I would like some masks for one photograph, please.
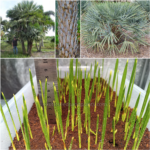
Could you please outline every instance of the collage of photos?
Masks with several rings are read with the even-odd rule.
[[[0,87],[1,94],[0,105],[0,150],[103,150],[150,150],[150,0],[46,0],[0,0]]]

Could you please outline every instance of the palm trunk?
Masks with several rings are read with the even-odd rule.
[[[26,54],[25,43],[24,45],[24,40],[21,39],[21,42],[23,54]]]
[[[39,45],[39,47],[37,43],[36,44],[37,52],[41,52],[42,42],[40,42]]]
[[[61,0],[63,1],[58,1],[58,23],[59,25],[58,30],[59,42],[58,47],[59,53],[59,57],[67,58],[70,57],[75,57],[78,48],[77,31],[77,26],[78,8],[78,2],[76,1]]]
[[[28,55],[32,56],[31,55],[32,53],[32,47],[33,41],[28,41]]]

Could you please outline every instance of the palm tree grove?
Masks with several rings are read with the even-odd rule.
[[[36,52],[40,52],[47,51],[45,52],[53,51],[54,53],[54,37],[50,36],[46,36],[46,33],[51,29],[55,30],[54,29],[54,22],[51,16],[54,16],[54,12],[50,10],[44,12],[44,9],[42,5],[38,5],[33,1],[24,1],[20,2],[11,9],[7,10],[6,15],[6,17],[10,19],[8,20],[3,20],[3,18],[1,18],[1,30],[2,30],[1,34],[1,38],[2,42],[1,43],[2,57],[29,57],[31,56],[33,51]],[[12,47],[12,42],[15,37],[18,41],[18,47],[19,51],[18,56],[13,54],[13,50],[11,53],[9,52]]]

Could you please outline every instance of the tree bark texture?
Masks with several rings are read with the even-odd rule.
[[[21,42],[23,54],[26,54],[26,50],[24,42],[25,41],[21,39]]]
[[[76,1],[70,0],[72,1],[64,0],[59,0],[58,3],[58,12],[57,10],[58,18],[58,32],[59,42],[58,47],[59,53],[59,57],[64,58],[72,57],[73,58],[75,57],[78,47],[77,32],[77,28],[78,10],[78,1]]]
[[[33,41],[28,41],[28,55],[31,56],[32,52],[32,47]]]

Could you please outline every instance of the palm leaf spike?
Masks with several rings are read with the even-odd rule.
[[[81,71],[81,75],[80,73],[81,76],[80,81],[81,79],[80,84],[79,95],[79,108],[82,106],[80,104],[81,104],[81,100],[82,86],[82,69]],[[80,109],[78,110],[80,111],[79,115],[80,113],[79,122],[80,120],[80,125],[81,135],[82,133],[82,128],[81,117],[81,113]]]
[[[99,120],[99,114],[97,114],[97,118],[96,131],[95,144],[97,144],[98,132]]]
[[[28,126],[26,116],[26,112],[25,107],[24,109],[22,105],[23,117],[24,130],[25,134],[25,142],[24,140],[25,144],[27,150],[30,149],[30,140],[28,130]]]
[[[127,73],[128,64],[128,60],[127,60],[124,70],[121,83],[119,94],[116,108],[115,117],[116,120],[119,120],[118,116],[119,117],[118,115],[120,111],[121,107],[120,107],[122,103],[122,99],[123,101],[122,96],[124,87]]]
[[[101,142],[99,142],[98,146],[98,150],[101,150]]]
[[[56,121],[58,133],[60,133],[60,129],[59,122],[58,114],[56,109],[56,105],[55,107],[56,103],[57,102],[53,101],[55,114],[56,118]]]
[[[65,140],[67,136],[67,129],[69,126],[69,122],[70,110],[68,110],[68,113],[66,123],[66,127],[65,136]]]
[[[24,96],[25,95],[22,95],[23,97],[24,111],[24,113],[26,121],[29,131],[31,139],[33,139],[33,138],[30,126],[28,118],[28,115],[26,103]]]
[[[90,104],[88,104],[88,150],[90,150],[90,121],[91,123],[90,118]]]
[[[14,94],[14,99],[17,112],[20,125],[23,137],[24,140],[25,138],[25,137],[22,125],[20,116],[17,104],[16,99]]]
[[[88,94],[90,83],[90,74],[88,74],[88,77],[86,81],[85,90],[85,102],[84,106],[85,118],[84,126],[86,130],[86,134],[87,132],[87,127],[88,113],[88,108],[89,98]]]
[[[130,139],[134,125],[135,124],[136,116],[137,109],[139,102],[141,93],[140,93],[136,101],[135,106],[132,112],[128,123],[126,128],[127,128],[126,131],[124,138],[124,141],[127,137],[125,148],[125,150]],[[128,128],[129,126],[130,125],[130,128],[129,128]],[[129,129],[129,133],[128,130],[128,129]],[[127,136],[128,133],[128,137]]]
[[[94,73],[92,85],[89,96],[89,103],[91,100],[94,88],[95,80],[96,73],[98,64],[97,64],[95,60]]]
[[[131,115],[128,122],[126,126],[125,125],[126,129],[124,130],[126,130],[124,138],[124,140],[126,140],[129,128],[129,126],[132,126],[130,125],[132,121],[134,118],[134,113],[136,112],[132,111]],[[138,105],[140,98],[140,92],[139,95],[136,101],[136,102],[135,106],[133,110],[137,110]]]
[[[98,86],[98,94],[100,91],[100,68],[99,66],[98,73],[98,84],[97,82]]]
[[[8,126],[7,121],[4,114],[1,103],[0,105],[0,111],[1,113],[5,124],[10,138],[12,144],[13,150],[16,150],[15,146],[13,142],[12,136],[11,135],[10,130]]]
[[[104,78],[103,74],[104,66],[104,58],[102,61],[102,77]]]
[[[59,59],[57,59],[57,78],[58,86],[59,96],[60,98],[60,82],[59,69]]]
[[[54,136],[55,131],[55,127],[54,125],[52,136]]]
[[[98,85],[96,85],[96,96],[95,101],[94,112],[96,112],[96,110],[98,99]]]
[[[142,120],[143,124],[142,124],[138,139],[137,141],[138,141],[135,149],[138,150],[138,148],[139,146],[145,131],[150,118],[150,110],[149,112],[150,108],[150,100],[149,100],[146,110],[144,116]]]
[[[85,88],[86,76],[86,67],[84,70],[84,88]]]
[[[125,126],[125,134],[128,130],[127,131],[128,126],[128,122],[129,124],[128,120],[129,116],[130,108],[128,108],[127,116]]]
[[[110,100],[108,100],[108,117],[110,117]],[[112,70],[111,69],[109,77],[109,81],[108,85],[110,85],[110,82],[112,74]],[[108,86],[108,88],[109,88],[109,87]]]
[[[135,131],[133,135],[133,139],[137,139],[138,138],[139,128],[140,123],[139,120],[140,122],[138,115],[136,121]],[[136,141],[137,143],[137,140]],[[134,140],[134,142],[135,142],[135,141]],[[135,149],[135,148],[134,147],[134,149]]]
[[[4,92],[1,92],[5,102],[10,115],[13,125],[17,138],[18,142],[19,140],[19,136],[14,122],[11,111],[10,110],[9,106],[5,97],[3,93]]]
[[[79,79],[80,81],[79,89],[77,93],[78,93],[77,98],[77,117],[78,121],[77,119],[78,125],[78,134],[79,144],[79,148],[81,148],[81,137],[82,129],[81,125],[82,127],[81,120],[80,106],[81,100],[81,88],[82,82],[81,84],[82,80],[82,77],[81,79],[82,74],[82,70],[80,73],[81,74],[78,74],[80,78],[80,80],[78,77],[78,81]]]
[[[136,115],[137,109],[134,108],[133,113],[131,124],[129,130],[128,135],[126,140],[126,144],[125,145],[124,150],[126,150],[127,146],[131,136],[134,126],[136,118]],[[127,132],[126,131],[126,133],[127,133]]]
[[[72,148],[74,138],[73,136],[68,150],[71,150]]]
[[[117,58],[116,61],[114,72],[113,79],[112,87],[111,96],[110,100],[112,100],[114,87],[117,73],[119,60]]]
[[[41,81],[39,79],[40,88],[41,90],[42,100],[44,108],[44,112],[45,114],[45,106],[46,108],[45,100],[43,95],[43,91]],[[47,121],[46,117],[45,119],[46,116],[44,115],[45,123]],[[45,90],[46,90],[46,89],[45,88]],[[47,113],[47,112],[46,111],[46,113]]]
[[[134,82],[136,73],[137,59],[135,59],[133,68],[131,76],[129,85],[127,93],[126,100],[124,104],[124,111],[126,107],[127,108],[128,108],[130,101],[133,89]]]
[[[141,110],[139,117],[139,120],[141,120],[143,113],[145,109],[145,107],[147,103],[150,92],[150,81],[146,92],[146,93],[143,104]]]
[[[81,120],[80,107],[80,101],[79,100],[81,99],[78,98],[79,96],[77,98],[78,102],[77,107],[77,111],[78,125],[78,132],[79,144],[79,148],[81,148]]]
[[[103,149],[103,145],[104,141],[106,128],[107,120],[107,113],[108,109],[109,97],[109,84],[107,87],[105,101],[104,112],[103,117],[102,130],[101,143],[101,149]]]
[[[45,149],[48,150],[47,144],[45,142]]]
[[[119,71],[118,69],[117,74],[116,86],[115,99],[114,107],[116,107],[117,97],[118,85],[118,75]]]
[[[71,113],[72,126],[72,131],[74,131],[74,124],[75,110],[75,96],[74,89],[73,80],[72,82],[72,98],[71,105],[71,109],[72,115]]]
[[[68,107],[68,111],[70,108],[70,102],[72,91],[72,87],[73,73],[73,59],[71,59],[70,62],[69,76],[69,100],[68,104],[69,102]]]
[[[112,127],[113,129],[113,145],[115,148],[115,135],[117,131],[117,128],[115,131],[115,117],[113,117]]]
[[[48,126],[48,122],[47,111],[47,79],[46,77],[45,84],[45,96],[44,100],[45,104],[44,108],[44,112],[47,124]]]
[[[75,81],[74,83],[76,86],[77,82],[77,75],[78,63],[78,59],[76,59],[76,64],[75,77]]]
[[[59,104],[60,106],[57,93],[56,88],[54,82],[53,84],[54,89],[54,93],[56,104],[56,109],[58,113],[58,117],[61,131],[62,137],[64,144],[64,148],[65,146],[65,139],[63,131],[63,127],[61,114],[60,110],[61,112],[60,108]]]
[[[120,113],[123,101],[124,101],[125,97],[124,93],[125,95],[126,84],[125,87],[124,87],[121,99],[123,99],[121,101],[122,103],[120,103],[118,116],[116,123],[117,124],[119,120],[120,116]],[[125,113],[124,113],[125,115],[127,114]]]

